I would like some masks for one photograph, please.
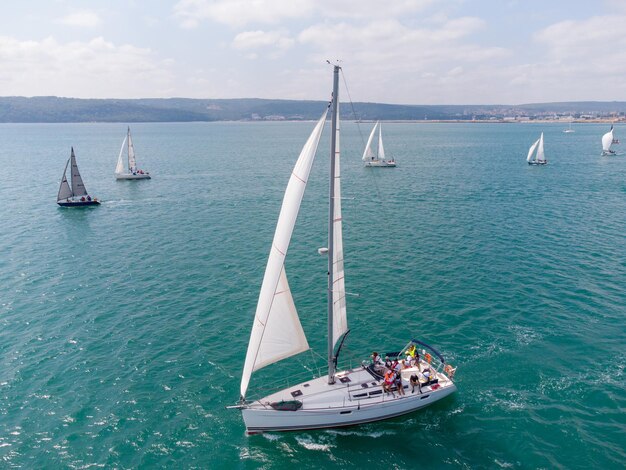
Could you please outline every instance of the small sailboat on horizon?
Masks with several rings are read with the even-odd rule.
[[[617,144],[620,142],[614,136],[614,127],[615,126],[611,125],[610,131],[603,135],[602,140],[602,156],[613,156],[618,154],[611,148],[613,144]]]
[[[338,370],[338,358],[348,332],[345,282],[341,195],[339,104],[338,100],[339,66],[334,66],[329,174],[330,190],[328,224],[328,246],[317,251],[328,256],[327,275],[327,375],[313,375],[308,367],[301,372],[308,378],[298,384],[297,376],[288,376],[286,387],[261,398],[249,399],[248,391],[252,374],[262,368],[308,350],[309,345],[301,324],[285,271],[285,260],[312,165],[327,117],[328,109],[321,116],[298,157],[285,192],[259,295],[241,379],[239,404],[228,407],[241,410],[247,433],[251,434],[269,431],[288,431],[330,428],[354,425],[396,417],[423,408],[453,393],[457,389],[452,380],[455,371],[435,349],[420,340],[413,339],[399,352],[388,354],[398,358],[403,351],[415,352],[417,347],[422,347],[423,359],[406,357],[409,365],[401,370],[392,383],[383,378],[381,366],[378,362]]]
[[[382,124],[378,121],[377,121],[369,136],[362,159],[365,163],[365,167],[396,167],[395,158],[385,159],[385,152],[382,137]],[[377,152],[375,153],[372,148],[372,144],[377,128],[378,130],[378,141]]]
[[[543,165],[547,164],[547,160],[545,158],[544,149],[544,145],[543,132],[542,132],[539,139],[532,144],[528,152],[527,161],[529,165]]]
[[[136,158],[130,130],[128,126],[127,134],[122,144],[119,155],[115,171],[115,177],[119,180],[128,180],[151,179],[150,173],[137,168]],[[124,150],[126,149],[127,157],[126,159],[123,158]],[[125,159],[127,164],[125,166]]]
[[[70,157],[67,162],[64,170],[57,197],[57,204],[66,207],[73,207],[99,205],[100,203],[95,197],[93,198],[88,194],[77,166],[75,155],[72,146]],[[71,187],[66,176],[68,166],[70,166],[71,174]]]
[[[562,131],[565,133],[573,133],[576,131],[572,129],[572,120],[570,119],[569,123],[569,127],[566,129]]]

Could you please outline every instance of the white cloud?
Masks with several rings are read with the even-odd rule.
[[[4,95],[53,95],[79,97],[116,97],[120,98],[129,97],[169,96],[172,92],[172,63],[157,59],[151,50],[128,45],[119,46],[100,37],[87,42],[76,42],[60,43],[52,37],[39,41],[21,41],[12,37],[0,36],[0,83]]]
[[[622,27],[626,21],[626,15],[594,16],[585,20],[575,21],[571,20],[558,22],[534,34],[534,41],[546,52],[544,56],[539,58],[533,66],[517,66],[524,71],[518,80],[523,80],[532,87],[543,87],[543,93],[546,98],[550,96],[559,100],[572,100],[595,99],[609,100],[622,99],[626,90],[626,85],[623,78],[626,74],[626,30]]]
[[[100,17],[94,12],[85,10],[72,13],[64,17],[57,20],[57,22],[65,25],[88,28],[93,28],[99,26],[101,22]]]
[[[244,50],[262,48],[271,48],[281,50],[285,50],[293,47],[295,41],[284,32],[276,31],[272,31],[266,32],[258,30],[256,31],[248,31],[237,34],[233,41],[233,47],[237,49]]]
[[[275,24],[287,19],[307,18],[316,15],[328,18],[341,19],[364,19],[389,18],[408,13],[420,11],[437,0],[395,0],[388,2],[382,2],[378,0],[180,0],[174,7],[174,14],[185,28],[195,28],[203,21],[213,21],[235,27],[240,27],[250,24]]]
[[[174,7],[174,13],[184,28],[195,28],[203,21],[208,20],[236,27],[252,23],[264,23],[268,24],[277,23],[284,19],[297,18],[312,12],[314,4],[314,0],[219,0],[215,1],[203,0],[181,0]]]

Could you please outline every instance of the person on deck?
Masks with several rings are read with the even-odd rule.
[[[415,389],[415,386],[417,386],[420,394],[421,394],[421,385],[419,379],[418,374],[412,374],[410,378],[410,384],[412,388],[412,392],[410,393],[414,393]]]
[[[385,366],[384,362],[377,352],[374,351],[371,356],[372,360],[372,365],[375,372],[382,374],[385,370]]]
[[[390,393],[394,396],[395,396],[392,391],[391,388],[393,386],[395,379],[395,373],[391,370],[389,370],[385,373],[384,380],[382,387],[383,389],[387,394]]]

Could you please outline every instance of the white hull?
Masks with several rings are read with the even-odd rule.
[[[371,161],[365,162],[365,166],[368,167],[396,167],[396,165],[395,161],[377,160],[373,160],[375,161]]]
[[[242,414],[248,434],[272,431],[292,431],[340,427],[360,424],[392,418],[426,407],[456,391],[454,383],[444,374],[437,374],[440,383],[430,386],[422,386],[421,393],[417,387],[412,394],[408,378],[416,369],[405,369],[402,374],[406,394],[400,395],[396,390],[392,395],[382,391],[382,382],[376,380],[364,369],[341,372],[337,374],[337,382],[332,385],[327,385],[327,376],[299,384],[251,403],[242,409]],[[302,407],[296,411],[275,410],[268,404],[283,401],[290,401],[295,399],[302,403]],[[343,383],[339,380],[344,377],[350,377],[350,383]]]
[[[147,179],[151,179],[151,176],[147,173],[139,174],[124,173],[120,174],[115,174],[116,179],[121,180],[130,180]]]

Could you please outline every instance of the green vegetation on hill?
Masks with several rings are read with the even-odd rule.
[[[193,99],[181,98],[159,99],[83,99],[52,97],[0,97],[0,122],[176,122],[199,121],[241,120],[313,120],[318,118],[325,103],[321,101],[253,99]],[[581,115],[606,116],[625,115],[626,102],[572,102],[568,103],[545,103],[518,105],[400,105],[373,103],[355,103],[351,106],[345,104],[341,111],[343,119],[382,120],[450,120],[499,119],[506,117],[524,116],[530,118],[569,114],[576,117]]]

